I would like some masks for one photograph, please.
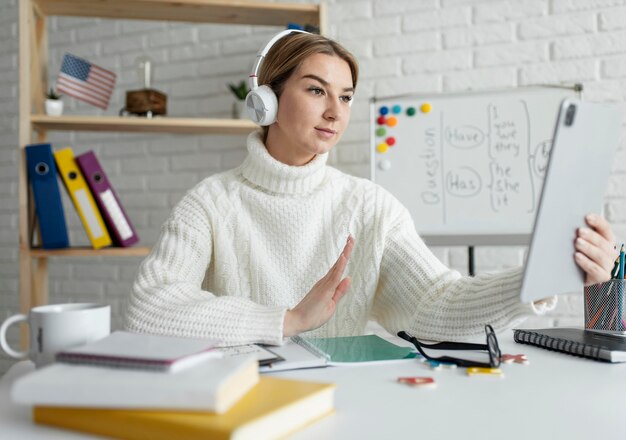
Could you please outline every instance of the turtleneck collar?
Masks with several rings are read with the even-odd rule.
[[[318,154],[308,164],[301,166],[290,166],[276,160],[268,152],[262,140],[262,130],[257,130],[249,135],[247,139],[248,155],[241,166],[243,177],[252,183],[275,193],[290,194],[302,194],[310,192],[321,183],[325,175],[328,153]]]

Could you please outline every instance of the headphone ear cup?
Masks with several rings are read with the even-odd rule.
[[[246,108],[248,115],[253,122],[259,125],[264,126],[270,125],[276,121],[278,102],[276,95],[270,87],[266,85],[263,85],[249,92],[246,98]]]

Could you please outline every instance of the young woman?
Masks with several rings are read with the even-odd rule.
[[[368,320],[373,318],[392,334],[404,329],[419,338],[435,340],[457,340],[483,336],[485,323],[499,329],[513,326],[529,315],[555,308],[556,298],[525,305],[519,301],[522,268],[466,278],[444,266],[422,242],[406,209],[392,195],[370,181],[351,176],[326,165],[328,152],[338,143],[349,121],[352,97],[357,84],[358,68],[355,58],[338,43],[318,35],[295,33],[282,38],[270,48],[260,70],[259,84],[268,84],[278,97],[277,121],[247,137],[248,156],[238,168],[204,179],[181,200],[163,226],[159,240],[141,266],[127,308],[126,327],[132,331],[219,339],[225,345],[252,343],[282,344],[283,338],[305,332],[311,337],[326,337],[362,334]],[[574,258],[587,275],[587,284],[608,280],[615,254],[611,229],[603,218],[591,214],[574,239]]]

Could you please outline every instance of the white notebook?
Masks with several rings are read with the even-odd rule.
[[[58,363],[43,368],[18,379],[14,384],[10,394],[16,403],[34,405],[96,407],[100,408],[198,410],[222,413],[226,411],[250,390],[259,380],[257,360],[251,356],[242,358],[208,359],[180,372],[173,374],[154,371],[133,370]]]
[[[131,332],[117,331],[102,339],[88,344],[59,352],[56,356],[56,361],[65,363],[150,370],[176,372],[194,365],[209,358],[218,358],[222,356],[220,352],[215,349],[216,343],[212,340],[132,333]]]

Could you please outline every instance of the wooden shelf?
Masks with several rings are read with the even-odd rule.
[[[233,24],[247,24],[285,26],[290,22],[319,26],[319,4],[288,4],[283,3],[269,4],[265,2],[238,0],[143,0],[33,0],[39,13],[45,16],[70,16],[173,21]]]
[[[257,126],[249,120],[229,119],[179,118],[165,117],[146,118],[134,117],[100,116],[61,116],[31,115],[30,119],[34,129],[40,132],[51,131],[94,131],[164,133],[187,134],[247,134],[254,130]]]
[[[144,247],[92,249],[88,247],[75,247],[54,250],[30,248],[32,233],[30,229],[35,215],[29,188],[24,146],[36,142],[46,142],[50,131],[71,131],[186,134],[195,135],[246,135],[258,127],[250,121],[225,119],[157,117],[150,119],[135,117],[71,115],[56,117],[43,115],[45,93],[48,89],[48,45],[49,16],[58,16],[148,20],[200,23],[273,26],[283,28],[289,23],[318,26],[323,36],[326,30],[326,6],[323,0],[316,4],[284,3],[279,0],[24,0],[16,0],[19,7],[19,24],[17,28],[19,40],[19,130],[20,165],[18,175],[20,266],[19,278],[20,310],[25,314],[34,306],[48,303],[48,257],[99,257],[104,256],[143,257],[149,254],[150,248]],[[22,348],[27,348],[28,334],[24,325],[21,332]]]
[[[117,256],[132,257],[145,256],[149,254],[151,248],[147,247],[130,247],[126,248],[118,247],[112,247],[96,250],[86,247],[70,247],[72,248],[58,249],[45,249],[37,248],[28,250],[32,258],[45,258],[53,256],[63,256],[67,257],[86,256]]]

